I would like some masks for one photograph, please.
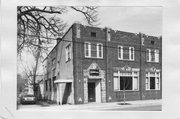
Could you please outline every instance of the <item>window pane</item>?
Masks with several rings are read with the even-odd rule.
[[[85,43],[85,56],[89,56],[89,46],[88,48],[89,44],[87,43]]]
[[[131,60],[135,59],[134,58],[134,48],[131,48]]]
[[[150,86],[149,81],[148,77],[147,76],[146,79],[146,90],[149,90],[150,89],[149,84]]]
[[[71,59],[70,57],[71,53],[70,55],[70,49],[71,45],[69,44],[66,48],[66,61],[69,61]]]
[[[93,57],[97,57],[97,51],[96,44],[92,44],[91,47],[91,56]]]
[[[123,59],[129,59],[129,48],[128,47],[124,47],[123,50]]]
[[[96,37],[96,32],[91,32],[91,37]]]
[[[132,77],[120,77],[120,90],[125,90],[123,89],[128,90],[132,90]]]
[[[160,80],[158,76],[156,79],[156,89],[159,90],[160,88]]]
[[[98,44],[99,57],[102,57],[102,48],[103,48],[101,44]]]
[[[150,89],[155,89],[155,77],[150,77]]]
[[[138,77],[134,77],[133,82],[133,90],[138,90]]]
[[[155,51],[153,49],[151,52],[151,61],[153,61],[154,63],[155,59]]]
[[[147,49],[146,52],[146,57],[147,61],[150,61],[149,53],[150,53],[149,49]]]
[[[119,90],[119,87],[118,78],[114,78],[114,90]]]
[[[159,50],[155,50],[155,62],[159,62]]]

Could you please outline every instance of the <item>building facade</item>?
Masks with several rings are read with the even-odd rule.
[[[46,59],[46,73],[44,81],[45,81],[45,94],[47,99],[55,102],[58,104],[81,104],[91,102],[112,102],[117,101],[130,100],[137,100],[158,99],[162,99],[162,37],[148,36],[144,34],[140,33],[132,33],[121,31],[116,31],[109,28],[101,28],[86,26],[79,24],[73,24],[66,33],[63,37],[49,54]]]

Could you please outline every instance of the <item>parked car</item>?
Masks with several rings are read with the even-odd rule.
[[[28,94],[27,95],[23,95],[21,98],[20,102],[22,103],[20,104],[35,104],[36,102],[36,97],[34,95]]]

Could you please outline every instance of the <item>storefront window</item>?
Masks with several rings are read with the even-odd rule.
[[[126,72],[116,73],[115,72],[116,76],[114,76],[114,89],[115,91],[126,90],[130,90],[134,91],[139,90],[139,73],[138,71],[134,72],[134,71],[132,72]]]

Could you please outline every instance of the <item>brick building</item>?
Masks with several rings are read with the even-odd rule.
[[[121,31],[116,31],[109,28],[101,28],[86,26],[79,24],[73,24],[66,33],[49,54],[45,60],[45,67],[46,71],[45,76],[45,95],[46,99],[56,102],[58,104],[66,104],[64,103],[78,104],[92,102],[105,102],[122,101],[125,93],[126,100],[137,100],[158,99],[162,99],[162,38],[160,37],[148,36],[144,34],[140,33],[132,33]]]

